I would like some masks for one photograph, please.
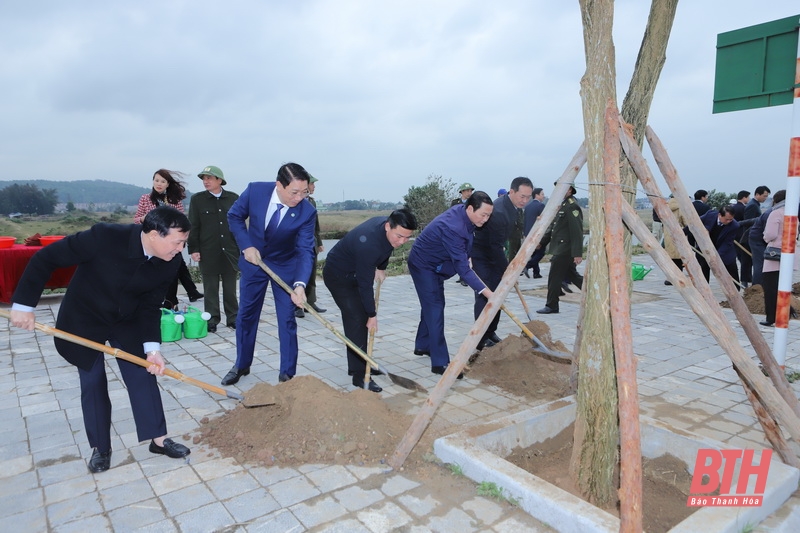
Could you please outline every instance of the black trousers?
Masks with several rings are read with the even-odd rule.
[[[546,304],[547,307],[555,311],[559,311],[559,299],[562,289],[562,282],[568,281],[576,285],[577,287],[582,288],[583,277],[578,273],[573,257],[565,255],[555,255],[551,257],[549,274],[548,279],[548,290]]]
[[[778,291],[779,275],[779,271],[774,271],[770,272],[762,272],[762,284],[765,308],[766,322],[770,323],[774,323],[776,318],[776,311]]]
[[[527,263],[525,269],[532,268],[534,275],[540,275],[540,268],[539,264],[541,260],[545,254],[545,247],[538,249],[534,251],[531,257]]]
[[[496,264],[490,261],[487,261],[478,256],[472,256],[472,262],[473,270],[486,285],[490,290],[494,291],[497,287],[502,279],[503,273],[509,264]],[[474,318],[477,320],[488,302],[487,298],[476,292],[474,306]],[[482,339],[484,341],[495,333],[499,324],[500,314],[498,310],[488,327]]]
[[[323,277],[324,282],[336,304],[341,310],[344,333],[353,343],[366,352],[368,339],[368,331],[366,325],[368,318],[360,297],[357,284],[355,278],[349,279],[333,275],[327,270],[323,270]],[[348,374],[352,376],[359,376],[363,379],[366,369],[366,362],[354,351],[348,346],[346,350],[348,365]]]
[[[739,275],[737,266],[735,261],[732,263],[724,265],[727,271],[731,277],[737,284],[737,291],[740,287],[738,285],[739,279]],[[698,254],[696,254],[697,259],[705,278],[707,282],[710,280],[710,266],[703,257]]]
[[[167,435],[167,428],[159,388],[156,377],[148,373],[145,368],[121,359],[116,360],[128,393],[139,442]],[[102,452],[111,450],[111,439],[110,435],[112,406],[109,394],[105,363],[103,354],[98,352],[92,368],[88,371],[78,368],[81,391],[81,401],[85,427],[90,446]],[[111,346],[134,352],[130,347],[125,347],[115,341],[110,341]]]
[[[191,296],[199,292],[182,257],[181,258],[181,262],[176,279],[171,284],[167,291],[165,298],[165,306],[170,308],[178,304],[177,291],[179,280],[189,296]]]

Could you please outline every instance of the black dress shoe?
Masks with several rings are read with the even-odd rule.
[[[379,393],[383,390],[376,382],[370,380],[370,381],[367,387],[371,392]],[[352,382],[354,386],[364,389],[364,383],[363,379],[359,378],[353,378]]]
[[[430,355],[430,351],[414,349],[414,351],[413,353],[418,356],[428,356]]]
[[[462,286],[467,287],[468,287],[468,283],[466,281],[462,280],[459,281],[459,282]]]
[[[432,373],[442,375],[445,371],[447,367],[445,366],[432,366],[431,369]],[[464,375],[462,371],[457,377],[458,380],[463,379]]]
[[[149,452],[157,454],[166,455],[171,458],[182,458],[188,456],[191,452],[189,448],[179,443],[174,442],[171,438],[165,438],[163,446],[158,446],[152,439],[149,448]]]
[[[527,268],[523,270],[522,274],[523,274],[528,278],[532,277],[531,276],[529,272],[529,268],[528,270]]]
[[[491,338],[487,338],[480,343],[480,348],[478,349],[482,349],[484,347],[492,347],[496,345],[496,344]]]
[[[93,473],[98,473],[106,471],[110,468],[110,460],[112,453],[110,449],[105,452],[99,452],[97,448],[95,448],[88,464],[89,471]]]
[[[762,321],[758,323],[759,324],[766,327],[774,327],[774,322]]]
[[[665,280],[664,283],[665,286],[670,286],[674,285],[668,280]]]
[[[231,324],[228,324],[227,327],[233,330],[237,329],[236,328],[236,327],[235,323]]]
[[[194,294],[189,296],[189,298],[190,302],[194,302],[204,297],[204,294],[202,293],[197,292]]]
[[[318,307],[315,303],[311,303],[309,304],[312,309],[318,313],[325,313],[327,309]]]
[[[279,382],[284,383],[282,382],[286,382],[292,379],[295,376],[288,376],[290,375],[284,373],[280,373],[279,376]]]
[[[502,342],[502,341],[496,333],[493,333],[487,338],[492,341],[496,344]]]
[[[541,309],[537,310],[536,313],[541,314],[558,314],[559,312],[558,310],[554,310],[546,306]]]
[[[539,273],[534,273],[533,276],[534,279],[541,279],[543,276]]]
[[[209,324],[207,327],[207,331],[210,333],[215,333],[217,330],[217,325],[215,324]]]
[[[239,381],[240,377],[245,376],[250,374],[250,368],[248,367],[244,369],[238,369],[235,365],[225,376],[222,381],[221,384],[225,386],[235,384]]]
[[[303,318],[305,317],[305,313],[303,309],[299,307],[296,307],[294,313],[296,318]]]
[[[570,285],[566,283],[562,283],[562,290],[568,293],[573,293],[572,289],[568,286]]]

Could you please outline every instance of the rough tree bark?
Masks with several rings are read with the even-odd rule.
[[[586,71],[581,81],[581,94],[589,179],[589,215],[590,237],[587,260],[590,277],[584,280],[583,290],[587,294],[579,358],[577,405],[573,452],[570,467],[571,474],[582,493],[593,503],[604,505],[614,500],[615,492],[613,470],[617,462],[618,425],[617,420],[617,392],[609,308],[608,264],[604,247],[604,218],[602,197],[603,169],[603,142],[604,118],[607,100],[616,101],[616,85],[615,54],[612,37],[614,0],[580,0],[586,60]]]
[[[617,399],[609,306],[608,267],[603,248],[604,226],[601,200],[592,201],[602,193],[602,136],[605,101],[615,95],[615,60],[611,32],[613,20],[613,0],[580,0],[583,24],[587,70],[581,84],[590,186],[590,240],[584,287],[586,303],[579,356],[575,361],[579,369],[575,439],[570,471],[578,487],[590,501],[605,504],[612,498],[615,490],[612,475],[617,459]],[[666,49],[678,0],[653,0],[647,25],[629,90],[622,107],[622,117],[634,126],[637,141],[641,146],[652,97],[666,57]],[[634,202],[636,177],[625,163],[621,177],[626,201]],[[630,247],[626,244],[626,263],[630,263]]]

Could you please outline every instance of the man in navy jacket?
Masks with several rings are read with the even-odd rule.
[[[368,331],[378,328],[377,312],[373,284],[386,278],[386,268],[393,250],[407,242],[417,227],[416,217],[407,209],[393,211],[388,217],[376,217],[369,219],[347,233],[332,249],[327,255],[323,273],[324,282],[341,312],[345,336],[363,350],[367,350]],[[367,362],[347,346],[348,373],[354,386],[363,388]],[[371,380],[367,387],[374,392],[381,392],[381,387]]]
[[[414,353],[418,355],[430,355],[432,373],[443,374],[450,360],[444,332],[444,281],[458,273],[471,288],[489,299],[493,293],[478,277],[469,265],[469,255],[472,245],[475,228],[483,226],[492,214],[493,206],[491,198],[484,191],[475,191],[466,203],[449,208],[427,225],[416,239],[408,259],[408,265],[421,306],[421,317],[415,341]]]

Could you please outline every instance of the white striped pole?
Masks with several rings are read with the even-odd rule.
[[[785,365],[790,313],[792,282],[798,219],[798,206],[800,202],[800,39],[798,39],[798,45],[793,96],[793,118],[790,147],[783,230],[780,266],[773,352],[777,363],[783,368]]]

